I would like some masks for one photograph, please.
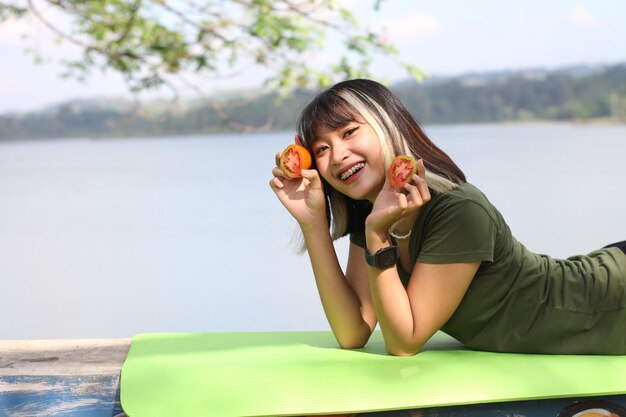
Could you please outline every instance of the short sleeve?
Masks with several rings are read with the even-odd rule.
[[[495,222],[486,209],[474,200],[470,199],[452,199],[440,205],[433,213],[426,226],[420,251],[417,256],[418,262],[435,264],[484,261],[493,262],[496,232]]]

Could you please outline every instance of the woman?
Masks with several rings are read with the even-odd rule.
[[[321,93],[308,104],[301,114],[296,140],[308,148],[314,159],[313,169],[302,171],[302,178],[287,179],[279,168],[274,168],[270,184],[279,199],[300,225],[326,315],[336,338],[343,348],[357,348],[364,345],[378,322],[382,331],[387,351],[394,355],[414,355],[437,330],[442,330],[470,347],[491,351],[572,354],[626,354],[626,242],[581,256],[560,260],[532,253],[515,240],[501,215],[479,190],[465,181],[465,175],[444,152],[432,143],[400,101],[384,86],[370,80],[353,80],[340,83]],[[394,157],[405,153],[418,159],[418,172],[402,190],[394,189],[386,178],[386,170]],[[350,249],[345,272],[340,268],[332,241],[350,233]]]

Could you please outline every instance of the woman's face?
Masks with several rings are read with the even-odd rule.
[[[318,128],[316,140],[312,145],[312,149],[319,173],[333,188],[352,199],[359,200],[367,199],[373,202],[384,184],[385,180],[385,160],[378,137],[370,125],[361,119],[334,130],[323,127]]]

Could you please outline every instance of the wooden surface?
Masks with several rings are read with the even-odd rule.
[[[115,417],[124,415],[119,400],[120,371],[130,346],[130,339],[116,339],[112,340],[52,340],[30,341],[0,341],[0,417],[29,417],[52,416],[79,417]]]

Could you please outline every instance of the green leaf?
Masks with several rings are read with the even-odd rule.
[[[56,40],[74,44],[82,51],[81,58],[65,63],[65,76],[87,79],[94,68],[107,69],[122,74],[133,91],[158,88],[165,84],[172,85],[181,72],[191,72],[211,76],[253,65],[262,66],[272,71],[266,80],[258,80],[279,89],[281,95],[299,87],[326,86],[339,79],[369,76],[374,56],[389,58],[416,79],[422,80],[425,74],[416,67],[403,62],[397,49],[392,45],[382,42],[378,34],[359,24],[355,13],[343,7],[338,0],[239,0],[217,7],[217,3],[188,0],[51,0],[45,4],[54,13],[46,13],[46,24],[55,27]],[[29,10],[15,2],[0,1],[0,21],[19,18]],[[328,53],[324,46],[331,33],[342,45],[331,45],[335,54],[334,63],[322,65],[311,57],[317,52]],[[42,58],[32,51],[35,62],[43,62]],[[373,2],[373,8],[378,10],[381,0]]]

